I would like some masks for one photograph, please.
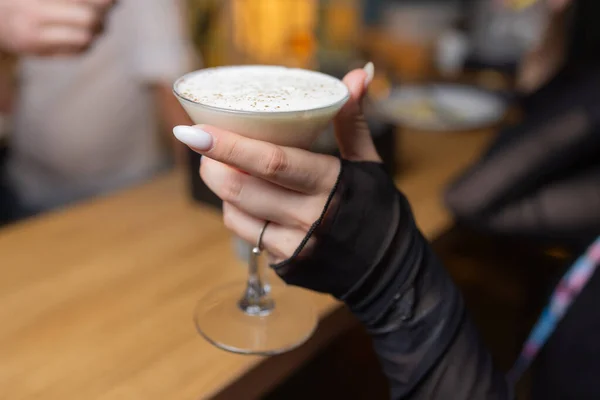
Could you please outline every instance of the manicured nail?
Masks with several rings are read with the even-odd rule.
[[[374,65],[372,62],[368,62],[363,69],[366,72],[367,76],[364,83],[366,89],[369,86],[372,81],[374,77],[375,70],[374,69]]]
[[[181,142],[196,150],[200,151],[204,151],[208,150],[212,147],[213,141],[212,136],[208,133],[199,128],[190,126],[176,126],[173,130],[174,136]]]

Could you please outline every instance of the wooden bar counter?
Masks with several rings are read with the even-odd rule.
[[[213,347],[196,333],[192,320],[193,308],[204,292],[222,283],[244,278],[244,266],[234,255],[230,233],[225,229],[218,213],[193,203],[188,196],[187,181],[181,173],[173,172],[139,187],[5,228],[0,233],[0,399],[20,400],[29,399],[59,400],[124,399],[131,400],[202,399],[217,396],[235,399],[252,399],[271,389],[329,341],[353,323],[338,303],[326,296],[314,294],[314,302],[321,316],[321,325],[314,338],[298,350],[281,356],[268,358],[230,354]],[[440,194],[448,180],[476,157],[490,138],[490,132],[477,132],[446,136],[405,132],[400,137],[402,170],[397,182],[411,201],[418,223],[426,236],[432,240],[452,222],[441,202]]]

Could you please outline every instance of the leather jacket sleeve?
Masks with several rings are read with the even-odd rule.
[[[410,207],[406,199],[395,187],[381,165],[376,163],[343,161],[340,176],[322,219],[316,222],[308,236],[316,237],[316,245],[306,252],[301,245],[292,258],[272,267],[287,283],[330,294],[343,301],[370,332],[375,350],[390,384],[393,398],[456,400],[511,399],[512,395],[503,374],[494,367],[489,354],[469,321],[461,295],[415,224]]]

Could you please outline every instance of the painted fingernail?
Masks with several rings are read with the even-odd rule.
[[[203,151],[209,150],[212,146],[213,142],[213,138],[210,134],[199,128],[190,126],[176,126],[173,130],[174,136],[181,142],[196,150]]]
[[[375,69],[374,70],[374,65],[372,62],[368,62],[363,69],[366,72],[367,76],[364,83],[366,89],[369,86],[372,81],[374,77]]]

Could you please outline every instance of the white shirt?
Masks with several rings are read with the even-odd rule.
[[[158,112],[149,89],[151,83],[169,84],[192,67],[192,59],[178,0],[122,0],[110,14],[104,34],[85,55],[68,58],[25,58],[20,65],[21,85],[12,134],[12,156],[9,162],[9,178],[24,204],[39,210],[58,206],[83,198],[119,188],[149,177],[164,165],[165,157],[158,131]]]

